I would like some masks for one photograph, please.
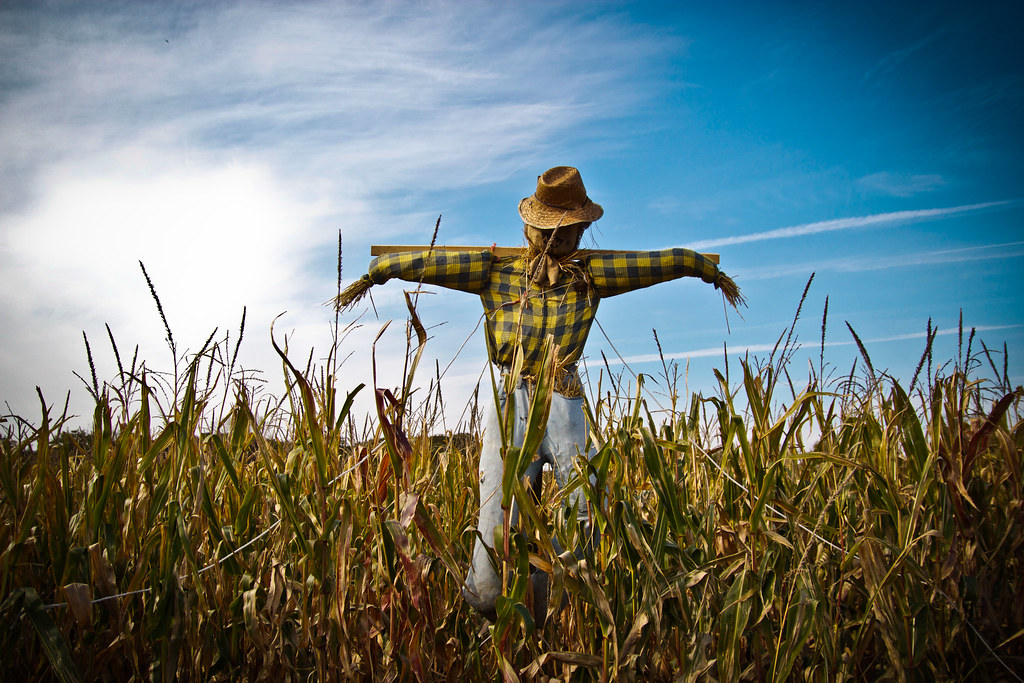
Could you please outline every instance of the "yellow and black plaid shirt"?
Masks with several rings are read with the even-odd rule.
[[[535,375],[546,336],[551,333],[560,349],[560,365],[571,366],[579,360],[601,299],[685,276],[698,277],[711,284],[719,272],[715,263],[686,248],[658,251],[594,254],[573,262],[578,268],[565,269],[558,285],[548,288],[529,285],[524,259],[518,256],[497,258],[489,251],[427,251],[386,254],[373,259],[368,274],[376,285],[393,278],[425,283],[478,294],[485,310],[487,347],[490,360],[501,366],[511,366],[517,345],[522,344],[524,356],[523,374]]]

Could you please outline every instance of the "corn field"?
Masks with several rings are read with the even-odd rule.
[[[462,433],[434,434],[439,387],[413,406],[411,386],[425,335],[410,305],[412,340],[405,385],[389,389],[340,386],[334,355],[325,367],[296,367],[279,347],[288,391],[281,401],[264,398],[234,370],[229,344],[208,342],[198,353],[176,360],[173,375],[152,374],[134,361],[109,383],[92,382],[96,404],[91,433],[68,433],[64,417],[42,399],[37,419],[5,418],[0,459],[0,665],[5,680],[99,680],[702,681],[1019,680],[1024,666],[1024,427],[1021,398],[989,351],[965,353],[934,370],[929,345],[908,387],[875,370],[864,347],[854,370],[836,378],[821,365],[796,378],[789,338],[768,359],[724,362],[714,395],[682,395],[678,368],[667,363],[658,377],[600,374],[586,403],[597,454],[577,471],[599,536],[579,558],[554,549],[580,547],[586,533],[549,481],[536,499],[518,478],[530,448],[510,450],[505,490],[522,512],[493,557],[507,579],[493,624],[469,608],[460,595],[475,540],[480,419],[469,419]],[[551,575],[549,614],[541,625],[528,577],[537,568]],[[377,417],[358,427],[349,411],[358,391],[374,392]],[[665,409],[652,410],[648,392],[660,392]]]

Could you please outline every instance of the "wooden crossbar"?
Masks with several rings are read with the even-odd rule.
[[[489,250],[499,257],[515,256],[522,253],[522,247],[474,246],[440,246],[436,245],[432,248],[436,251],[480,251]],[[371,245],[371,256],[378,256],[383,254],[416,251],[426,251],[430,249],[430,245]],[[635,250],[580,249],[575,252],[575,257],[582,258],[591,255],[621,254],[634,253]],[[716,264],[721,261],[718,253],[701,253],[702,256]]]

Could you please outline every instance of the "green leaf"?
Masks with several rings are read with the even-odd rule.
[[[60,680],[66,683],[77,682],[82,680],[76,666],[68,644],[45,609],[35,589],[30,587],[16,589],[15,593],[21,595],[24,601],[24,608],[40,639],[47,657],[55,673]]]

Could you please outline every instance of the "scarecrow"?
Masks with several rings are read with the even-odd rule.
[[[442,286],[479,295],[486,315],[485,332],[489,358],[507,377],[497,405],[489,414],[479,464],[480,505],[477,542],[462,595],[475,608],[491,617],[502,583],[490,560],[496,530],[504,527],[501,486],[503,467],[500,421],[510,397],[512,418],[511,445],[522,446],[532,394],[549,336],[556,348],[554,388],[545,433],[537,452],[539,461],[550,465],[561,488],[571,477],[575,457],[588,455],[583,391],[577,365],[601,299],[682,277],[697,277],[719,289],[734,308],[745,303],[735,282],[716,267],[716,257],[679,248],[656,251],[618,251],[578,250],[584,231],[603,215],[603,208],[589,198],[577,168],[553,167],[538,178],[536,192],[520,201],[518,210],[524,224],[526,247],[515,249],[460,247],[456,248],[374,247],[374,253],[383,253],[371,262],[368,273],[338,296],[337,305],[343,309],[353,306],[371,287],[393,278]],[[590,514],[581,490],[577,487],[565,501],[583,520]],[[508,378],[514,367],[521,367],[517,377]]]

